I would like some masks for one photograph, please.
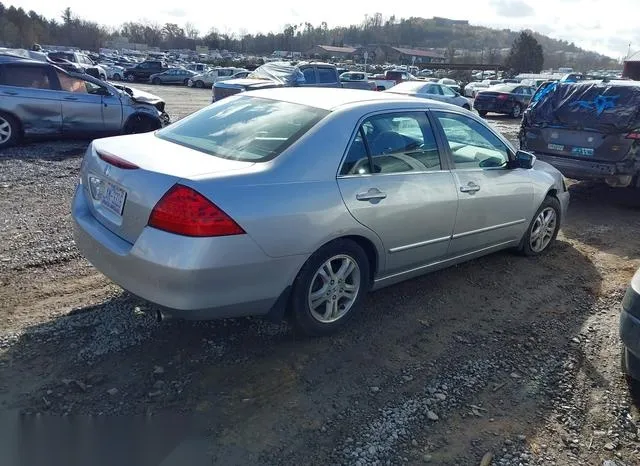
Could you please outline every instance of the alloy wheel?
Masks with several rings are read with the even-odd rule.
[[[360,291],[361,273],[357,261],[348,255],[341,254],[332,257],[322,264],[312,279],[308,294],[308,303],[311,314],[316,320],[322,323],[329,323],[334,322],[345,316],[352,307]]]
[[[0,144],[4,143],[10,139],[12,134],[12,128],[10,122],[1,116],[0,117]]]
[[[519,117],[521,113],[521,109],[519,105],[515,105],[513,108],[512,112],[512,116],[515,118]]]
[[[555,233],[557,222],[557,215],[555,210],[551,207],[545,207],[537,216],[531,227],[530,238],[530,244],[531,250],[538,253],[543,251],[550,243]]]

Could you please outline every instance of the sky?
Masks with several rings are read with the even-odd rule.
[[[181,2],[174,0],[110,0],[106,2],[88,2],[84,0],[68,0],[61,2],[46,0],[0,0],[7,6],[11,5],[35,11],[49,18],[59,18],[63,7],[68,5],[77,16],[109,26],[117,26],[123,22],[145,20],[160,23],[173,22],[182,26],[187,22],[193,23],[203,34],[214,27],[221,32],[260,32],[281,31],[286,24],[310,23],[318,25],[325,20],[330,27],[361,23],[365,14],[382,13],[384,17],[394,15],[398,18],[440,16],[455,19],[468,19],[471,24],[516,30],[528,28],[555,38],[571,41],[584,48],[606,54],[617,59],[626,56],[630,42],[632,52],[640,50],[640,29],[637,25],[637,13],[640,0],[490,0],[424,1],[406,0],[397,2],[390,0],[329,0],[296,2],[289,0],[245,0],[240,2],[228,0],[217,0],[201,2]]]

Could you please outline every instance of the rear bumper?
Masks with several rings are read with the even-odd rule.
[[[579,180],[600,179],[604,179],[610,177],[632,175],[636,173],[637,169],[631,164],[621,162],[615,163],[598,162],[551,155],[534,151],[536,157],[552,165],[567,177]]]
[[[276,258],[268,257],[248,235],[242,235],[214,238],[192,238],[172,234],[148,227],[144,229],[133,245],[117,236],[98,222],[89,210],[83,187],[79,186],[76,190],[72,206],[72,216],[74,220],[74,237],[79,250],[97,269],[123,288],[140,297],[164,308],[163,313],[176,317],[188,319],[208,319],[268,314],[290,284],[307,257],[291,256]]]
[[[486,100],[478,102],[476,100],[473,105],[474,109],[478,111],[488,112],[503,113],[510,113],[513,107],[513,102],[503,103],[496,100]]]

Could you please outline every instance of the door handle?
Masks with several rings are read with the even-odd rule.
[[[481,189],[480,186],[473,182],[470,182],[466,185],[460,186],[460,190],[461,192],[473,194]]]
[[[77,97],[67,96],[69,97],[64,97],[64,101],[65,100],[75,101],[78,100],[78,97]]]
[[[366,201],[381,200],[387,197],[386,193],[382,192],[376,188],[370,188],[367,192],[361,193],[356,194],[356,199],[360,201]]]

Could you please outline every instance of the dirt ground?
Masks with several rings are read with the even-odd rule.
[[[205,322],[155,321],[153,309],[109,282],[79,255],[72,240],[69,206],[86,141],[32,143],[0,153],[0,409],[4,417],[46,415],[76,417],[87,415],[131,419],[139,415],[156,422],[163,434],[137,446],[146,451],[134,464],[308,465],[423,464],[454,465],[496,465],[640,465],[640,404],[619,372],[618,315],[623,292],[640,263],[640,193],[583,182],[571,184],[571,207],[555,247],[541,258],[523,258],[505,251],[373,293],[362,312],[338,335],[319,339],[300,339],[285,325],[250,319]],[[137,85],[165,97],[173,121],[208,104],[211,90]],[[514,141],[517,121],[489,117],[490,122]],[[127,455],[124,449],[112,451],[112,455]],[[129,459],[107,464],[133,464]]]

